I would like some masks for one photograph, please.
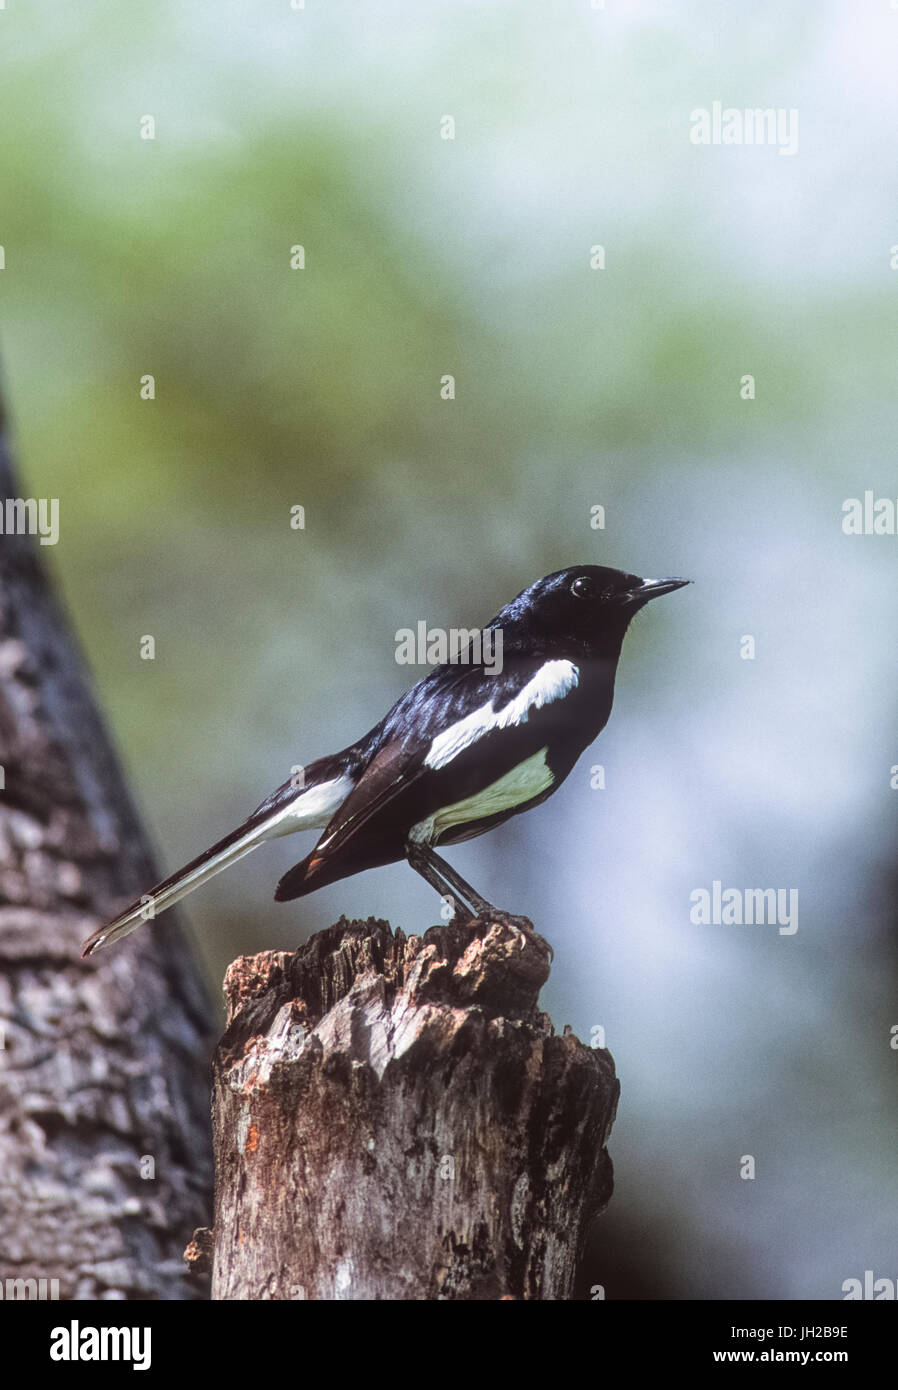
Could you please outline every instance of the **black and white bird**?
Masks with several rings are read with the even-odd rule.
[[[654,580],[604,567],[585,565],[561,570],[533,583],[498,613],[486,627],[501,630],[502,672],[463,658],[436,667],[408,691],[364,737],[342,750],[306,766],[300,788],[291,780],[277,789],[236,829],[134,903],[85,942],[84,956],[122,937],[270,839],[303,830],[324,830],[312,852],[279,880],[276,901],[296,899],[344,877],[405,859],[445,898],[467,905],[473,915],[532,931],[529,921],[490,906],[435,850],[474,837],[547,799],[567,777],[580,755],[605,726],[611,713],[616,670],[623,639],[631,619],[648,601],[690,582],[676,578]]]

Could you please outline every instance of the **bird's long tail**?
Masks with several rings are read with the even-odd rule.
[[[147,894],[136,900],[110,923],[97,930],[84,944],[82,956],[86,957],[102,947],[122,938],[206,882],[227,867],[243,857],[271,836],[271,816],[257,814],[182,868],[158,884]]]
[[[243,824],[132,904],[110,923],[97,930],[84,944],[82,955],[86,957],[100,948],[124,937],[144,922],[172,905],[267,840],[301,830],[322,829],[353,787],[356,770],[353,760],[355,749],[351,747],[341,752],[318,760],[305,769],[304,784],[298,789],[291,778],[260,804]]]

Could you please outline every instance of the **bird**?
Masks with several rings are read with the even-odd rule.
[[[534,931],[530,919],[490,905],[436,850],[480,835],[549,798],[567,778],[581,754],[603,730],[611,714],[616,672],[624,637],[633,617],[650,601],[692,582],[681,578],[649,579],[605,566],[583,565],[558,570],[527,586],[484,627],[494,645],[501,642],[502,662],[484,663],[485,642],[470,643],[451,660],[437,665],[396,701],[384,717],[359,740],[306,766],[297,786],[295,776],[276,789],[234,830],[131,904],[84,943],[83,957],[122,938],[267,841],[298,831],[323,831],[311,852],[280,879],[274,897],[280,902],[297,899],[350,875],[405,860],[453,907],[453,917],[491,921],[508,926],[523,940]]]

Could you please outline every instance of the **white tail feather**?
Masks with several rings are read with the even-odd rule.
[[[267,836],[256,831],[245,840],[240,840],[228,850],[224,850],[166,888],[147,895],[138,903],[91,937],[85,944],[83,955],[87,956],[100,948],[124,937],[148,920],[152,920],[158,913],[170,907],[223,870],[255,849]]]
[[[323,828],[353,787],[352,779],[345,775],[300,792],[296,799],[229,843],[222,843],[218,851],[214,848],[205,856],[133,904],[109,924],[101,928],[85,942],[82,954],[86,956],[103,947],[128,935],[143,923],[174,904],[229,866],[245,856],[266,840],[304,829]]]

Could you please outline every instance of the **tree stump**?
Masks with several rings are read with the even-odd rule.
[[[609,1052],[587,1047],[567,1031],[559,1037],[536,1003],[549,971],[547,947],[536,938],[522,941],[506,926],[481,922],[433,928],[421,938],[393,934],[385,921],[341,921],[295,953],[267,952],[235,961],[225,979],[230,1021],[214,1058],[213,1134],[216,1156],[216,1229],[198,1244],[213,1249],[213,1299],[562,1299],[570,1297],[586,1230],[612,1195],[612,1168],[605,1146],[620,1091]]]

